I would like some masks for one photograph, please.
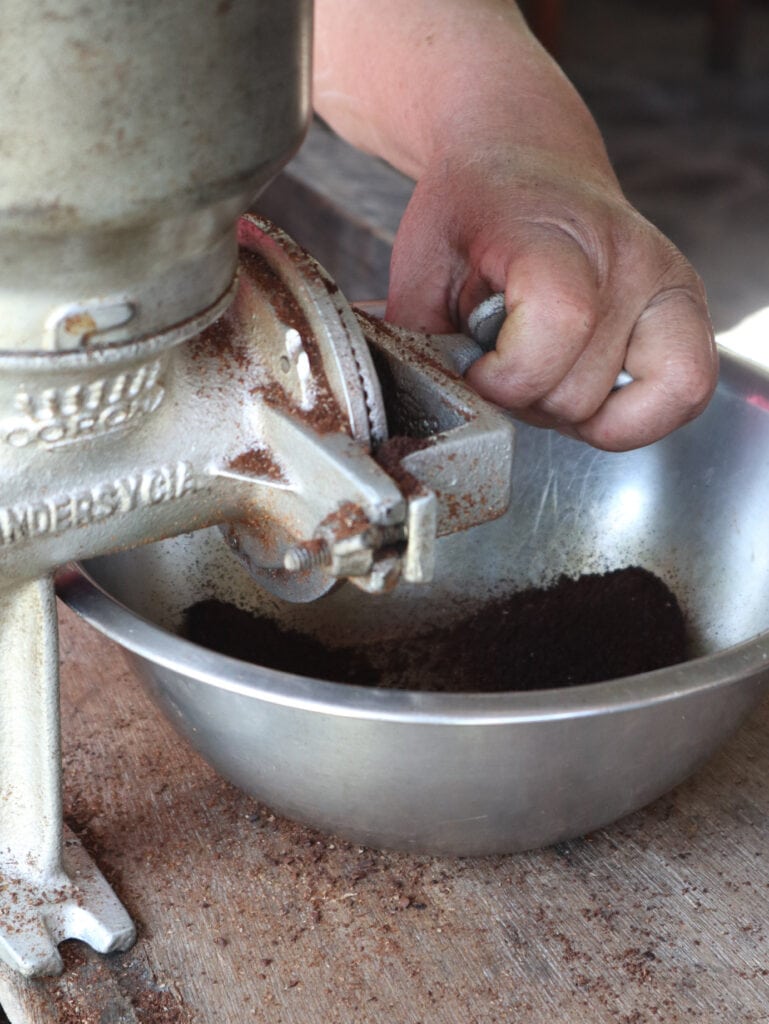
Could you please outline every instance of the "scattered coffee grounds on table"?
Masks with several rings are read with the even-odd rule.
[[[654,574],[637,566],[600,574],[586,574],[576,579],[561,577],[550,587],[524,590],[488,604],[463,621],[411,637],[354,647],[328,648],[315,639],[217,600],[200,601],[185,612],[185,635],[197,643],[236,658],[298,674],[339,682],[394,688],[468,692],[490,692],[541,689],[603,681],[672,665],[686,660],[685,621],[674,593]]]

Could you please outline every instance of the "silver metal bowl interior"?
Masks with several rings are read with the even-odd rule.
[[[258,589],[213,529],[91,561],[79,574],[64,574],[59,592],[75,610],[127,649],[140,677],[173,724],[221,774],[283,814],[367,845],[469,855],[534,848],[593,830],[637,809],[680,782],[708,758],[760,699],[769,664],[769,376],[724,353],[720,385],[707,413],[663,441],[636,452],[609,455],[547,431],[518,427],[511,509],[501,520],[440,541],[438,577],[428,587],[402,586],[389,596],[373,598],[348,585],[309,605],[287,605]],[[366,688],[295,676],[214,654],[177,636],[184,608],[207,596],[228,600],[336,644],[359,640],[406,643],[415,632],[456,621],[488,600],[553,578],[638,564],[656,573],[675,591],[687,615],[693,658],[680,666],[589,686],[498,694],[451,694]]]

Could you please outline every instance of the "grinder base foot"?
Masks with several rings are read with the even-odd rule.
[[[28,977],[59,974],[64,966],[56,946],[66,939],[79,939],[101,953],[127,950],[136,940],[136,929],[127,912],[77,838],[65,826],[62,853],[63,871],[35,877],[19,877],[19,871],[0,858],[0,956],[13,968]]]

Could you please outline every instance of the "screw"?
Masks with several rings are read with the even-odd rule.
[[[290,572],[300,572],[330,564],[332,557],[331,549],[325,539],[320,538],[303,542],[290,548],[285,552],[283,562],[285,569]]]

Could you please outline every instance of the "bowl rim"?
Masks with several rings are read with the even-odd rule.
[[[83,563],[71,563],[58,572],[55,579],[57,595],[86,622],[137,658],[184,677],[186,682],[202,684],[230,693],[284,707],[340,717],[428,725],[456,726],[546,722],[626,712],[753,680],[769,672],[769,630],[723,650],[675,665],[618,679],[571,687],[498,693],[457,693],[385,689],[314,679],[255,664],[209,650],[163,628],[130,609],[95,580]]]

